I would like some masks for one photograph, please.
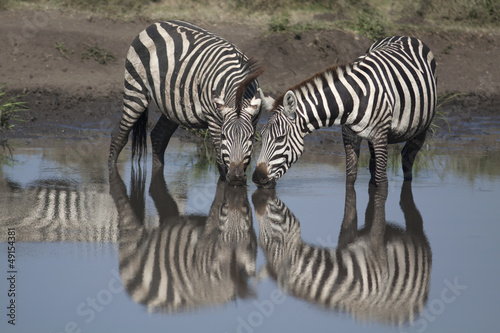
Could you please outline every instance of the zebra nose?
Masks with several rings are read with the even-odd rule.
[[[268,174],[267,167],[265,163],[262,163],[258,164],[252,176],[252,181],[260,188],[270,188],[274,187],[272,181],[268,178]]]
[[[235,164],[231,163],[229,167],[228,174],[227,172],[226,178],[229,184],[235,186],[240,186],[245,185],[246,181],[246,176],[245,171],[242,164]]]

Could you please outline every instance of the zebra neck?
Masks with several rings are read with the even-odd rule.
[[[297,87],[295,91],[298,101],[298,113],[303,117],[303,126],[309,133],[319,128],[351,123],[352,119],[351,114],[356,114],[359,109],[360,103],[360,96],[366,95],[365,87],[362,86],[361,80],[352,74],[355,69],[355,65],[350,65],[330,68],[314,76]]]

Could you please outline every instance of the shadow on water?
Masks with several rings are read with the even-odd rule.
[[[386,221],[385,212],[387,189],[370,187],[364,227],[359,230],[356,206],[356,193],[354,187],[346,186],[344,217],[339,235],[337,248],[315,246],[302,241],[300,223],[290,210],[276,195],[274,190],[259,189],[251,196],[259,226],[259,243],[266,257],[267,265],[258,273],[259,277],[270,275],[285,292],[306,301],[331,310],[348,313],[358,320],[380,322],[386,324],[401,324],[412,322],[424,308],[429,294],[432,261],[431,248],[424,233],[422,217],[414,203],[410,182],[405,182],[401,189],[400,206],[404,214],[406,228],[404,229]]]
[[[235,299],[254,297],[255,293],[248,284],[249,278],[255,275],[255,270],[257,251],[257,241],[252,222],[252,216],[246,188],[226,186],[225,182],[218,182],[214,199],[207,216],[201,215],[180,215],[177,204],[169,193],[162,169],[153,172],[149,194],[155,205],[159,218],[159,226],[147,227],[145,223],[145,178],[141,170],[132,172],[130,195],[127,195],[126,187],[116,168],[110,174],[110,192],[119,214],[118,220],[119,266],[121,279],[126,291],[134,301],[145,306],[150,312],[179,312],[223,304]]]

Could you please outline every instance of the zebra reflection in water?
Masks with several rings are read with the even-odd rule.
[[[252,197],[259,226],[259,243],[265,254],[267,261],[265,269],[284,291],[296,297],[337,311],[350,313],[356,319],[382,322],[388,324],[401,324],[412,321],[423,310],[429,293],[431,265],[431,250],[423,230],[422,218],[414,203],[410,182],[405,182],[401,191],[400,205],[405,217],[406,230],[385,221],[385,204],[387,196],[387,188],[370,187],[369,200],[365,217],[365,226],[359,231],[357,227],[356,194],[354,186],[346,186],[346,196],[344,216],[336,249],[311,245],[302,241],[299,222],[282,201],[277,198],[274,190],[262,189],[257,190]]]
[[[110,191],[119,213],[119,262],[120,274],[124,287],[135,302],[142,304],[151,312],[177,312],[225,303],[231,300],[253,296],[253,292],[248,285],[248,278],[255,275],[255,263],[257,251],[257,239],[252,224],[252,215],[245,188],[228,186],[223,181],[219,181],[211,208],[208,216],[194,215],[181,215],[175,202],[168,192],[162,168],[153,175],[149,192],[159,215],[159,227],[145,227],[144,220],[145,200],[144,177],[132,175],[130,198],[127,194],[126,187],[117,171],[114,167],[110,174]]]

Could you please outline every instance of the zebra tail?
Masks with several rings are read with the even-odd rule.
[[[132,157],[137,156],[139,162],[142,156],[147,153],[147,134],[148,112],[148,108],[140,115],[140,116],[135,123],[132,128]]]

